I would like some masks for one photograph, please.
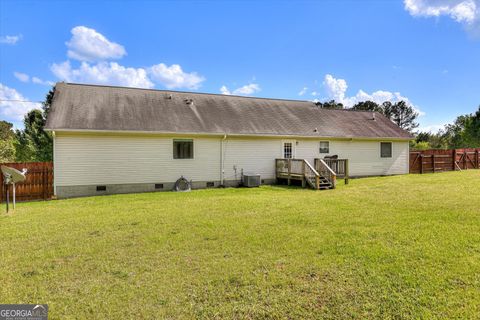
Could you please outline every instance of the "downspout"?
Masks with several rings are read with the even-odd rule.
[[[220,173],[220,185],[223,186],[224,186],[224,147],[224,142],[227,138],[227,134],[225,132],[223,139],[221,140],[220,151]]]
[[[55,131],[52,131],[53,147],[53,191],[55,199],[57,195],[56,180],[56,172],[57,172],[55,167],[56,167],[55,155],[56,153],[56,140]]]

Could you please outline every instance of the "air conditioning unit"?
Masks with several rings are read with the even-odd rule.
[[[259,174],[245,174],[243,177],[243,185],[246,187],[259,187],[261,183],[261,179]]]

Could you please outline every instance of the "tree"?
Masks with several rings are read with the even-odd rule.
[[[363,111],[367,111],[378,112],[383,113],[383,108],[379,105],[376,103],[372,101],[361,101],[363,102],[359,102],[352,107],[351,109],[354,110]]]
[[[478,111],[474,114],[468,114],[457,117],[453,124],[449,124],[445,126],[445,130],[444,137],[448,140],[450,148],[471,148],[480,147],[480,105]]]
[[[344,107],[345,106],[341,103],[339,103],[334,100],[329,100],[331,101],[323,102],[316,102],[316,105],[323,109],[343,109]]]
[[[429,149],[448,149],[449,147],[448,141],[445,137],[444,132],[440,130],[440,131],[436,133],[424,132],[420,132],[416,134],[415,141],[410,145],[412,149],[420,150]]]
[[[43,115],[45,119],[46,119],[50,110],[51,105],[53,100],[53,97],[55,93],[55,87],[53,87],[47,94],[44,102],[42,102]]]
[[[0,121],[0,163],[11,162],[15,161],[15,149],[14,145],[15,135],[13,129],[13,124],[5,121]]]
[[[414,142],[410,144],[410,148],[413,150],[426,150],[431,149],[430,143],[426,141],[422,141],[418,142],[414,141]]]
[[[412,106],[408,105],[405,101],[400,101],[393,104],[387,101],[382,104],[383,110],[384,115],[398,125],[399,127],[411,132],[420,125],[415,121],[418,117],[418,113],[414,110]]]
[[[24,124],[25,128],[22,130],[17,130],[15,134],[16,138],[15,146],[16,154],[16,160],[20,162],[37,161],[52,161],[53,157],[53,140],[50,133],[45,131],[46,117],[50,109],[55,89],[53,88],[46,96],[45,100],[42,104],[42,110],[36,109],[32,110],[25,115],[24,120]]]

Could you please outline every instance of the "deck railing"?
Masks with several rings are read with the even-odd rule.
[[[336,181],[337,175],[323,159],[315,159],[315,168],[319,175],[323,177],[328,180],[331,184],[334,189],[336,186]]]
[[[320,189],[320,175],[311,165],[308,161],[304,160],[304,174],[305,178],[310,185],[312,187],[316,189]]]
[[[320,161],[322,161],[330,168],[334,171],[337,177],[338,178],[342,178],[345,180],[345,184],[348,184],[349,180],[349,160],[347,159],[322,159],[316,158],[314,161],[314,165],[316,170],[319,171],[320,165]]]
[[[320,176],[318,172],[304,159],[276,159],[276,173],[277,177],[283,177],[289,179],[287,180],[293,179],[302,180],[302,183],[307,182],[312,188],[319,189],[320,187]]]

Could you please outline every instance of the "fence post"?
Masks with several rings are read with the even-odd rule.
[[[46,176],[47,178],[46,170],[46,166],[47,165],[43,164],[42,168],[42,172],[43,190],[43,199],[46,200],[47,198],[46,192],[47,190],[47,183]]]
[[[0,197],[0,203],[2,203],[3,202],[4,192],[3,174],[0,174],[0,190],[1,188]]]
[[[464,148],[463,153],[464,165],[464,169],[467,170],[468,168],[467,156],[468,156],[466,151],[465,150]]]
[[[420,157],[420,174],[423,174],[423,154],[421,154]]]
[[[432,154],[432,168],[434,174],[435,172],[435,154]]]
[[[456,171],[456,149],[453,149],[452,152],[452,171]]]
[[[476,149],[477,158],[476,156],[477,169],[480,169],[480,153],[479,149]]]

